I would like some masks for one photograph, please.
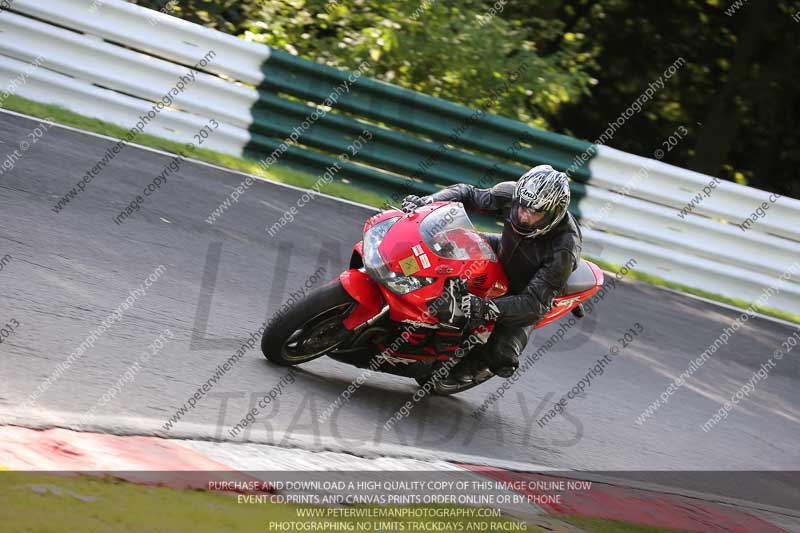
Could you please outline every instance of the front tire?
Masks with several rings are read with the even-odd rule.
[[[351,332],[344,327],[342,323],[355,302],[342,286],[338,279],[333,282],[314,290],[305,298],[294,305],[282,316],[270,322],[262,337],[261,346],[262,352],[269,361],[284,366],[292,366],[308,362],[322,356],[343,345],[351,338]]]

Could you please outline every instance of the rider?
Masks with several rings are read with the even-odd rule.
[[[577,266],[580,257],[582,237],[576,221],[568,211],[570,192],[567,175],[547,165],[539,165],[529,170],[515,182],[502,182],[489,189],[479,189],[467,184],[458,184],[424,197],[410,195],[403,200],[403,209],[410,212],[421,206],[440,201],[462,202],[467,211],[500,215],[505,222],[502,234],[484,234],[501,260],[509,281],[509,291],[507,295],[491,300],[468,294],[462,298],[461,307],[471,327],[479,325],[484,321],[496,321],[494,332],[482,350],[474,350],[455,370],[455,376],[466,380],[471,379],[473,367],[486,366],[500,377],[510,377],[518,366],[519,357],[524,349],[533,326],[550,310],[553,298],[562,292],[571,273]]]

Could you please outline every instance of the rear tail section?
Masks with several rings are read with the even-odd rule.
[[[568,313],[576,309],[583,302],[589,299],[602,287],[604,280],[604,275],[601,269],[591,262],[581,259],[578,266],[569,277],[563,296],[555,297],[551,310],[534,328],[538,329],[559,319]],[[580,310],[576,316],[581,316]]]

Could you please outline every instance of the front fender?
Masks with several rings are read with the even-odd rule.
[[[378,315],[386,304],[375,281],[365,272],[355,269],[351,269],[342,273],[339,278],[340,282],[347,293],[356,301],[357,305],[343,322],[344,326],[350,331]]]
[[[351,256],[349,269],[358,269],[364,267],[363,258],[363,241],[359,241],[354,247],[353,252]]]

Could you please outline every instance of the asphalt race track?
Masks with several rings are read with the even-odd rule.
[[[112,221],[168,163],[172,157],[128,146],[59,214],[51,208],[104,154],[111,141],[55,127],[0,176],[0,257],[11,256],[0,271],[0,325],[15,320],[19,325],[0,347],[0,413],[13,412],[151,272],[164,264],[164,275],[36,400],[36,410],[74,413],[76,421],[108,391],[166,327],[175,335],[97,414],[142,417],[160,427],[196,392],[281,303],[304,284],[322,261],[330,279],[344,268],[369,210],[321,196],[299,210],[297,217],[271,238],[266,231],[303,194],[300,190],[258,181],[212,226],[205,219],[244,180],[242,175],[188,162],[130,218],[118,225]],[[766,319],[752,318],[650,419],[638,426],[636,419],[740,313],[637,282],[621,279],[579,327],[574,328],[477,421],[472,414],[502,382],[498,378],[454,398],[425,398],[392,430],[383,430],[383,423],[418,390],[414,381],[376,373],[335,416],[321,424],[316,419],[361,371],[324,358],[302,366],[250,430],[230,440],[256,439],[319,448],[328,439],[340,439],[360,453],[353,441],[414,446],[443,457],[455,453],[569,469],[592,470],[800,470],[800,349],[782,359],[728,417],[706,433],[701,427],[760,367],[796,328]],[[287,369],[268,364],[257,347],[251,350],[175,425],[221,423],[216,433],[223,438],[253,404],[286,377]],[[593,367],[615,341],[638,322],[644,330],[566,410],[542,428],[536,422]],[[705,488],[729,495],[792,507],[789,488],[800,486],[795,474],[787,474],[772,487],[738,487],[719,476]],[[0,161],[37,125],[35,121],[3,113],[0,117]],[[530,353],[557,328],[552,326],[533,338],[526,353]]]

